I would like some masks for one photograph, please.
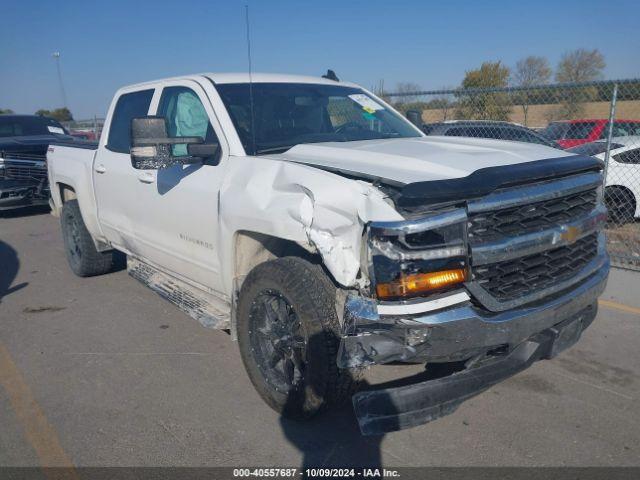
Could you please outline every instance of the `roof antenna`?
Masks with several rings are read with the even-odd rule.
[[[333,70],[329,69],[328,69],[326,74],[321,77],[323,78],[334,81],[339,82],[339,79]]]
[[[250,105],[251,127],[253,150],[252,154],[256,155],[255,127],[254,112],[254,102],[253,98],[252,77],[252,71],[251,48],[250,35],[249,12],[249,7],[247,3],[245,7],[246,35],[247,41],[248,71],[249,77],[249,87]]]

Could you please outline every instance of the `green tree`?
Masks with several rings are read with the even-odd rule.
[[[73,121],[73,117],[70,111],[67,107],[63,107],[52,110],[41,109],[35,112],[35,114],[41,116],[45,116],[56,119],[61,122]]]
[[[604,78],[604,69],[606,66],[605,57],[596,49],[592,50],[578,49],[573,51],[563,54],[557,67],[555,77],[556,81],[562,83],[574,83],[587,82],[597,80]],[[584,103],[595,99],[597,95],[597,87],[568,87],[561,103],[561,107],[557,115],[558,118],[570,119],[582,116],[584,109]]]
[[[0,109],[0,114],[13,114],[14,112],[13,110],[9,109]]]
[[[510,72],[508,67],[498,62],[484,62],[479,69],[467,71],[461,86],[463,91],[456,95],[459,99],[455,117],[462,119],[497,120],[508,120],[511,108],[507,94],[502,92],[463,92],[467,89],[482,89],[508,86]]]
[[[533,56],[529,56],[518,61],[514,70],[512,81],[515,86],[524,87],[528,89],[526,90],[517,92],[514,96],[514,101],[522,107],[524,118],[524,124],[527,125],[528,117],[529,105],[546,92],[531,88],[533,86],[547,84],[551,77],[552,72],[547,59],[543,57]]]

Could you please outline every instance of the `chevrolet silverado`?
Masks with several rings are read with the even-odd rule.
[[[350,397],[363,434],[373,434],[415,426],[451,413],[461,402],[530,366],[536,360],[552,358],[576,342],[597,314],[597,299],[605,287],[609,266],[602,229],[607,214],[602,202],[602,161],[531,143],[474,138],[426,136],[383,100],[357,85],[332,79],[270,74],[202,74],[148,82],[119,89],[113,100],[98,144],[68,145],[62,142],[50,146],[47,157],[54,214],[59,215],[68,263],[77,276],[102,275],[113,268],[116,251],[126,253],[129,273],[207,327],[227,330],[238,343],[244,366],[255,388],[269,406],[289,417],[307,418]],[[447,366],[446,373],[377,389],[353,390],[364,367],[392,362]]]

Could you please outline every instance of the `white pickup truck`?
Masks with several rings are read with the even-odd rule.
[[[482,139],[428,137],[381,99],[354,84],[322,78],[282,75],[204,74],[148,82],[120,89],[113,99],[99,145],[50,145],[47,157],[54,213],[59,215],[69,264],[79,276],[101,275],[112,269],[116,252],[126,253],[128,272],[209,328],[227,329],[238,343],[247,374],[266,403],[286,416],[306,418],[351,396],[363,434],[372,434],[414,426],[450,413],[465,399],[528,367],[533,361],[553,357],[574,343],[594,318],[610,267],[601,230],[607,214],[602,202],[602,163],[594,158],[572,154],[541,145]],[[362,367],[391,362],[424,363],[440,373],[399,385],[353,393]]]

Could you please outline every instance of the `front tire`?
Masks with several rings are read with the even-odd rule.
[[[292,418],[308,418],[330,407],[341,403],[350,398],[357,380],[358,371],[339,369],[336,363],[340,327],[336,312],[336,288],[319,266],[295,257],[286,257],[258,265],[249,274],[242,285],[237,312],[237,330],[240,353],[250,379],[263,400],[273,409],[284,416]]]
[[[86,277],[100,275],[111,271],[116,262],[117,251],[98,252],[92,238],[83,221],[77,200],[69,200],[63,204],[60,220],[66,256],[71,270],[77,275],[81,277]]]
[[[608,217],[609,223],[613,226],[620,226],[633,221],[636,209],[636,200],[632,192],[624,188],[609,187],[605,189],[605,202],[608,212]]]

